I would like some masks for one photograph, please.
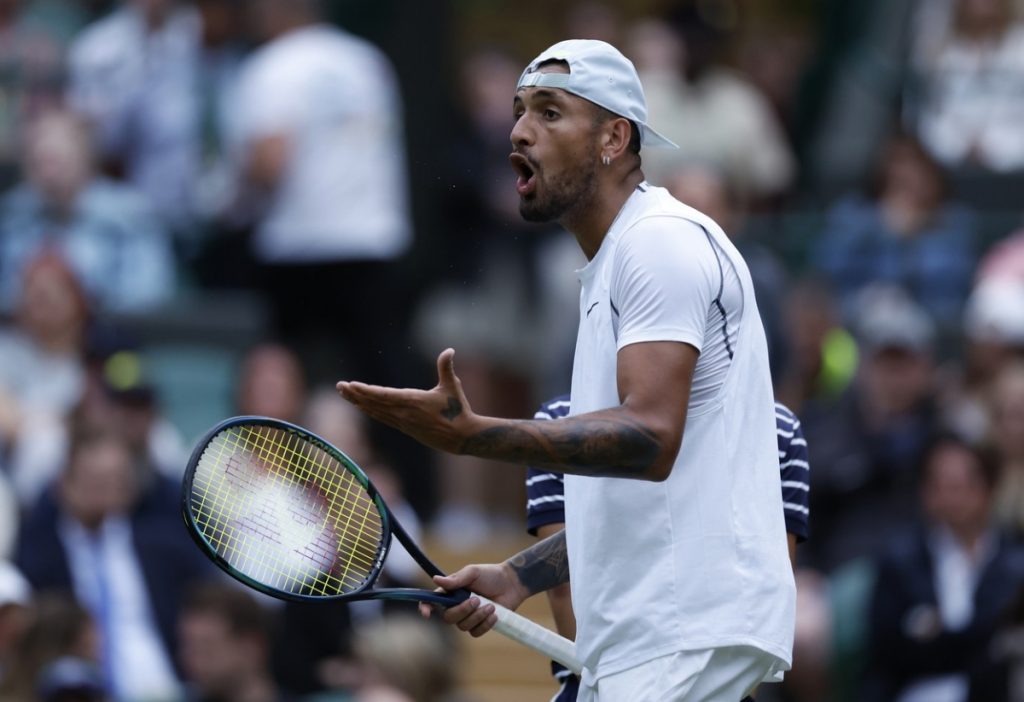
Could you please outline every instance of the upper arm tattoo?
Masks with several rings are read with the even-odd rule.
[[[527,590],[533,595],[569,581],[569,571],[565,532],[562,530],[530,547],[510,558],[507,562]]]

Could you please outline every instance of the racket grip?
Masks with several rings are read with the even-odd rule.
[[[498,619],[494,629],[500,633],[539,652],[563,665],[576,675],[580,675],[583,667],[577,656],[574,642],[495,602],[477,594],[473,594],[484,604],[493,604]]]

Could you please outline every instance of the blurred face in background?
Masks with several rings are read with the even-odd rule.
[[[975,532],[985,527],[989,522],[992,504],[992,488],[985,479],[982,466],[979,457],[965,447],[950,441],[934,449],[930,455],[926,466],[922,491],[922,500],[926,516],[935,523],[949,527],[954,533]]]
[[[45,255],[31,264],[27,269],[17,313],[18,321],[22,328],[36,343],[51,350],[68,350],[66,345],[78,342],[84,332],[89,312],[84,292],[70,269],[58,257]]]
[[[861,373],[862,390],[872,410],[888,414],[900,414],[912,411],[929,396],[932,390],[933,363],[929,355],[918,351],[894,346],[870,350],[863,362]]]
[[[924,151],[920,145],[909,139],[901,138],[895,140],[887,146],[882,170],[883,186],[883,197],[896,198],[913,204],[920,208],[928,209],[937,206],[942,202],[944,186],[941,173],[938,167]]]
[[[253,349],[244,360],[238,386],[238,408],[241,413],[262,416],[267,416],[290,421],[298,421],[303,411],[306,400],[306,381],[299,361],[295,354],[284,346],[268,344]]]
[[[83,122],[70,113],[55,111],[44,114],[34,121],[27,132],[24,159],[24,165],[28,180],[39,192],[48,205],[61,211],[71,209],[79,193],[92,178],[92,155],[89,134]]]
[[[131,451],[125,443],[111,434],[88,439],[74,451],[60,484],[62,500],[65,508],[75,519],[88,528],[98,528],[107,517],[128,513],[134,499],[136,488],[135,468]]]
[[[234,689],[246,679],[263,658],[263,646],[256,637],[233,633],[227,619],[213,612],[204,610],[187,611],[182,617],[179,628],[179,643],[181,664],[187,680],[201,690],[208,699],[230,699]]]

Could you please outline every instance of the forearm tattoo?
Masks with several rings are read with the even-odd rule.
[[[510,558],[507,562],[523,585],[532,595],[546,590],[569,581],[569,569],[565,536],[566,531],[562,530]]]
[[[652,430],[617,410],[605,411],[556,421],[514,421],[484,430],[468,438],[462,447],[463,452],[483,457],[544,467],[579,475],[640,478],[653,467],[661,449],[661,441]]]

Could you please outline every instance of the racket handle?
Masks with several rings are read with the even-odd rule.
[[[576,675],[580,675],[583,666],[576,656],[575,643],[519,614],[478,594],[474,594],[482,604],[492,604],[495,608],[498,621],[494,628],[498,632],[541,653],[563,665]]]

